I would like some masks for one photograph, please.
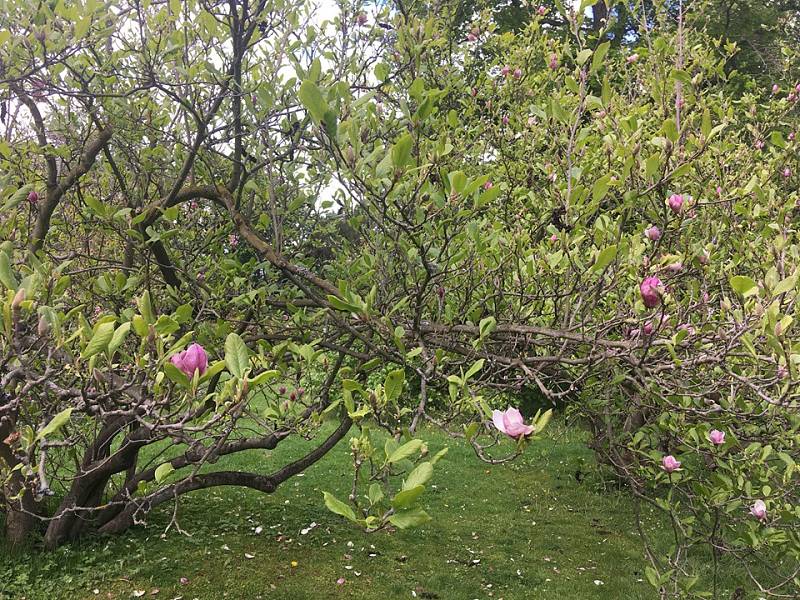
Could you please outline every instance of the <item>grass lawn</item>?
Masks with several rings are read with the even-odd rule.
[[[427,494],[427,509],[435,519],[417,530],[364,534],[324,508],[322,489],[345,499],[352,479],[346,440],[320,462],[270,496],[235,488],[220,488],[184,496],[177,512],[180,525],[189,535],[173,530],[163,533],[175,507],[167,504],[149,518],[149,524],[116,538],[91,538],[53,553],[27,552],[10,555],[0,547],[0,598],[36,600],[143,597],[161,599],[370,599],[421,598],[446,600],[614,599],[654,599],[655,593],[644,580],[644,562],[628,496],[604,485],[578,433],[552,422],[547,437],[532,444],[524,456],[511,464],[493,467],[480,462],[463,442],[432,432],[426,434],[432,453],[447,444],[451,452],[439,463]],[[259,450],[218,464],[222,468],[269,468],[303,451],[303,441],[289,440],[271,454]],[[667,542],[669,532],[656,528],[656,536]]]

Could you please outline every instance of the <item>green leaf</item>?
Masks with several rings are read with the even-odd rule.
[[[298,92],[298,96],[303,105],[309,112],[314,120],[318,122],[323,122],[326,114],[329,110],[329,106],[323,97],[319,87],[312,81],[307,79],[302,82]]]
[[[225,363],[230,373],[235,377],[239,379],[243,379],[249,367],[249,352],[244,342],[238,334],[234,333],[230,333],[226,338],[225,345]]]
[[[18,282],[13,273],[10,262],[10,259],[6,252],[0,252],[0,282],[7,288],[14,291],[18,288]]]
[[[418,526],[430,521],[431,517],[422,509],[412,509],[414,510],[409,510],[398,512],[389,517],[389,522],[401,529],[404,529]]]
[[[384,393],[388,402],[394,402],[399,398],[402,392],[405,379],[405,373],[403,369],[398,369],[390,372],[386,377],[384,383]]]
[[[611,245],[600,252],[591,270],[598,271],[605,269],[615,258],[617,254],[617,245]]]
[[[406,133],[398,139],[396,143],[392,147],[391,151],[392,163],[397,168],[402,168],[410,161],[413,142],[412,136],[408,133]]]
[[[323,492],[324,500],[326,506],[331,512],[345,517],[354,522],[357,520],[356,516],[353,510],[350,506],[339,500],[334,496],[328,492]]]
[[[464,376],[464,381],[468,380],[474,375],[481,370],[484,364],[484,360],[485,359],[481,358],[474,363],[466,373]]]
[[[423,444],[423,441],[418,439],[413,439],[391,452],[387,460],[388,463],[396,463],[406,458],[419,451]]]
[[[758,289],[756,282],[748,276],[734,276],[730,278],[730,285],[736,292],[744,296],[750,295],[753,293],[757,293]]]
[[[350,313],[357,313],[361,311],[361,308],[353,304],[344,301],[336,296],[332,295],[328,295],[327,299],[331,306],[337,310],[338,310]]]
[[[256,386],[261,385],[267,382],[277,378],[280,374],[280,372],[276,370],[269,370],[263,372],[252,378],[248,379],[249,384],[252,386]]]
[[[37,441],[45,438],[55,433],[63,427],[70,419],[73,408],[71,407],[56,414],[50,421],[36,436],[35,440]]]
[[[397,493],[391,501],[392,507],[398,510],[405,510],[410,508],[414,504],[424,491],[425,487],[423,485],[419,485],[412,488],[405,489]]]
[[[611,178],[611,175],[607,174],[596,181],[592,189],[592,199],[594,202],[598,202],[604,198],[608,191]]]
[[[159,465],[155,470],[154,475],[156,483],[160,483],[170,474],[174,471],[174,468],[170,462]]]
[[[369,488],[368,493],[368,497],[371,505],[373,506],[377,504],[383,500],[384,494],[380,484],[376,483],[372,483]]]
[[[576,63],[580,66],[584,64],[591,56],[593,52],[591,49],[584,49],[577,54],[576,59]]]
[[[604,59],[610,47],[610,42],[604,42],[598,46],[593,55],[592,60],[591,71],[596,72],[603,64]]]
[[[431,478],[433,474],[433,465],[429,462],[426,461],[419,464],[409,475],[403,485],[403,490],[409,490],[418,486],[424,486]]]
[[[126,338],[131,328],[131,322],[125,322],[116,329],[108,345],[108,351],[109,355],[113,355],[122,344]]]
[[[788,292],[792,290],[796,287],[797,283],[797,278],[793,276],[789,276],[778,283],[772,293],[773,296],[777,296],[784,293]]]
[[[113,337],[115,330],[115,323],[111,321],[99,324],[97,327],[94,334],[81,355],[81,359],[87,359],[100,353],[107,349]]]

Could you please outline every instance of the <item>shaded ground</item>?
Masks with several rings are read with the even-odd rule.
[[[510,465],[491,467],[478,461],[463,442],[428,433],[432,453],[448,444],[450,452],[438,465],[426,503],[435,520],[420,529],[390,533],[363,534],[324,508],[322,489],[346,498],[350,484],[349,453],[346,441],[302,476],[290,481],[272,497],[234,488],[220,488],[184,497],[178,510],[179,523],[190,535],[164,530],[172,514],[172,505],[151,516],[149,526],[117,538],[94,538],[49,554],[30,552],[10,556],[0,549],[0,598],[38,600],[85,598],[246,599],[369,599],[422,598],[448,600],[494,599],[513,600],[614,598],[649,599],[656,595],[643,578],[644,563],[632,516],[632,503],[624,493],[606,488],[594,468],[591,457],[576,434],[553,423],[547,438],[534,443],[522,458]],[[219,468],[279,463],[286,456],[300,454],[302,444],[291,440],[272,454],[260,450],[219,464]]]

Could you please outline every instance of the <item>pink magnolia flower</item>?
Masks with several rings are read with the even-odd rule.
[[[780,90],[780,88],[778,84],[773,84],[772,88],[772,92],[773,94],[777,94]]]
[[[548,67],[552,70],[554,70],[558,68],[559,64],[557,55],[554,53],[552,53],[549,58]]]
[[[229,242],[230,246],[234,248],[238,246],[239,242],[239,238],[238,235],[234,234],[230,234],[229,237]]]
[[[511,74],[511,69],[509,65],[504,65],[501,69],[501,75],[505,77],[509,76],[510,72]]]
[[[516,438],[529,435],[534,431],[534,427],[525,424],[522,415],[516,408],[508,407],[506,411],[494,410],[492,416],[493,423],[498,430],[511,437]]]
[[[502,120],[502,124],[505,126],[509,124],[509,119],[508,115],[503,115]]]
[[[647,238],[652,241],[658,241],[661,237],[661,232],[658,227],[654,226],[650,226],[644,232]]]
[[[790,92],[787,97],[787,100],[790,102],[794,102],[797,100],[797,96],[795,92]]]
[[[798,93],[800,93],[800,83],[797,83],[795,87],[795,91]]]
[[[468,33],[466,37],[467,41],[471,42],[475,42],[477,40],[477,36],[470,32],[471,33]]]
[[[644,279],[640,285],[640,293],[644,303],[647,308],[655,308],[660,304],[661,298],[659,288],[663,285],[659,277],[651,276]]]
[[[626,58],[626,62],[629,64],[635,63],[638,60],[639,56],[637,53],[633,53]]]
[[[189,377],[194,375],[195,370],[199,371],[200,376],[204,374],[208,365],[208,357],[206,352],[202,346],[194,342],[184,351],[172,356],[170,360],[174,365]]]
[[[651,335],[653,332],[654,328],[652,322],[649,321],[644,324],[642,330],[645,335]]]
[[[779,379],[784,379],[788,377],[789,376],[789,372],[786,366],[781,364],[778,368],[776,373]]]
[[[539,16],[543,16],[545,15],[547,10],[545,6],[541,5],[540,5],[537,10],[537,12]]]
[[[357,15],[356,21],[358,26],[362,26],[366,25],[367,21],[367,14],[362,12]]]
[[[765,521],[767,517],[767,512],[766,505],[763,500],[759,499],[758,498],[750,508],[750,514],[755,517],[761,521]]]
[[[28,193],[27,199],[31,204],[35,204],[38,203],[39,197],[38,193],[37,192],[32,190],[29,194]]]
[[[522,71],[520,68],[516,68],[513,73],[513,77],[516,79],[520,79],[522,76]]]
[[[717,186],[716,189],[716,193],[721,196],[723,192],[723,190],[721,186]]]
[[[789,167],[785,167],[782,172],[782,174],[784,178],[788,178],[791,177],[792,173],[790,168]]]
[[[788,139],[789,141],[793,141],[795,138],[795,134],[794,132],[790,132],[788,135]]]
[[[676,459],[673,455],[668,455],[663,457],[661,467],[666,473],[671,473],[679,469],[682,463]]]
[[[764,141],[759,139],[754,143],[756,149],[760,150],[763,149],[764,145]]]
[[[704,251],[698,255],[698,260],[702,265],[706,265],[709,263],[710,259],[708,253]]]
[[[723,444],[725,440],[725,432],[715,429],[714,429],[709,432],[709,439],[713,444],[718,446]]]
[[[683,206],[684,200],[683,196],[680,194],[672,194],[668,199],[668,204],[670,209],[676,214],[681,212]]]
[[[494,184],[490,181],[486,181],[483,186],[484,190],[488,190],[492,189],[493,185]]]
[[[683,266],[682,262],[678,261],[677,262],[669,264],[667,268],[670,272],[677,273],[683,270]]]
[[[558,240],[558,235],[555,233],[553,233],[550,237],[550,241],[553,243],[557,242]]]
[[[342,586],[340,585],[344,585],[345,581],[346,581],[344,577],[341,577],[336,580],[336,584]]]

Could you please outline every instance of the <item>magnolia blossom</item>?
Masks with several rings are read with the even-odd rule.
[[[516,79],[520,79],[522,76],[522,71],[520,68],[516,68],[513,73],[513,77]]]
[[[667,265],[667,269],[672,272],[675,273],[682,271],[683,267],[683,263],[679,261]]]
[[[654,226],[649,226],[645,231],[646,237],[652,241],[658,241],[661,237],[661,232],[658,227]]]
[[[553,242],[553,243],[558,241],[558,235],[555,233],[553,233],[550,237],[550,241]]]
[[[558,58],[556,54],[552,53],[549,58],[549,60],[548,65],[551,70],[554,70],[558,68]]]
[[[644,279],[640,285],[640,293],[644,303],[647,308],[655,308],[660,304],[661,298],[659,288],[663,285],[659,277],[651,276]]]
[[[626,62],[629,64],[634,63],[638,60],[639,56],[637,53],[633,53],[626,58]]]
[[[547,10],[545,6],[541,5],[540,5],[537,10],[538,15],[542,16],[545,15]],[[800,87],[800,84],[798,84],[799,85]]]
[[[671,473],[679,469],[682,463],[676,459],[673,455],[668,455],[662,458],[662,463],[661,467],[666,473]]]
[[[486,181],[483,186],[484,190],[488,190],[492,189],[493,185],[494,184],[490,181]]]
[[[477,36],[470,32],[471,33],[468,33],[466,37],[467,41],[471,42],[475,42],[477,40]]]
[[[718,430],[714,429],[709,432],[709,439],[713,444],[718,446],[723,444],[725,440],[725,432]]]
[[[208,365],[208,357],[206,352],[202,346],[194,342],[184,351],[172,356],[171,361],[174,365],[188,376],[193,377],[195,370],[199,371],[200,376],[204,374]]]
[[[785,167],[782,172],[782,174],[784,178],[790,178],[792,173],[791,170],[789,167]]]
[[[35,191],[30,191],[27,197],[27,199],[31,204],[35,204],[39,201],[39,196],[37,192]]]
[[[767,512],[766,505],[763,500],[759,499],[758,498],[750,508],[750,514],[755,517],[761,521],[765,521],[767,517]]]
[[[511,69],[510,66],[506,65],[501,68],[501,75],[503,76],[507,76],[511,73]]]
[[[777,94],[780,90],[780,88],[778,84],[773,84],[772,88],[772,92],[773,94]]]
[[[654,328],[652,322],[647,321],[643,326],[642,330],[645,335],[651,335],[653,332]]]
[[[362,12],[357,15],[356,21],[359,26],[364,26],[367,22],[367,15]]]
[[[516,438],[529,435],[534,431],[534,427],[525,424],[522,415],[516,408],[508,407],[506,411],[494,410],[492,416],[493,423],[498,430],[511,437]]]
[[[502,119],[502,123],[504,126],[509,124],[509,119],[508,115],[503,115]]]
[[[681,212],[683,206],[684,200],[683,196],[679,194],[672,194],[668,199],[668,204],[670,209],[676,214]]]
[[[723,192],[723,190],[721,186],[717,186],[716,189],[716,193],[721,196]]]
[[[759,139],[760,140],[756,140],[754,144],[756,149],[760,150],[763,149],[764,145],[764,141]]]

